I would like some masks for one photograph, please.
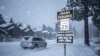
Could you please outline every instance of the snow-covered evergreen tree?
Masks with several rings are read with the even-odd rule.
[[[0,16],[0,24],[2,24],[6,23],[6,22],[3,17],[1,13]]]

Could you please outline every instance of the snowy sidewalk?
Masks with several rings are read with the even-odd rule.
[[[77,39],[73,41],[75,42],[72,44],[66,44],[66,56],[96,56],[96,55],[93,50],[89,47],[83,44],[83,41],[81,39]],[[24,55],[22,56],[64,56],[64,53],[63,44],[60,44],[56,43],[56,45],[51,47],[52,46],[49,46],[45,49],[43,51],[43,49],[36,52]]]

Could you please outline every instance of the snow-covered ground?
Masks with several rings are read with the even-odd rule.
[[[91,42],[90,41],[92,50],[95,50],[93,51],[99,55],[100,55],[100,38],[93,38]]]
[[[47,48],[32,49],[22,49],[19,44],[21,43],[19,42],[15,41],[17,42],[0,42],[0,56],[64,56],[64,48],[63,44],[57,43],[56,44],[56,40],[47,40],[48,45]],[[84,46],[83,39],[81,38],[77,38],[79,39],[74,39],[74,43],[72,44],[67,44],[66,42],[66,56],[96,56],[95,52],[89,47],[85,45]]]

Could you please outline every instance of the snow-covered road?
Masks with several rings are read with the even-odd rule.
[[[19,42],[0,42],[0,56],[64,56],[64,53],[63,44],[58,43],[60,44],[56,43],[56,40],[49,40],[47,41],[48,45],[47,48],[32,49],[22,49],[19,44],[21,43]],[[96,56],[96,55],[91,48],[86,46],[85,44],[84,46],[82,39],[74,39],[74,43],[72,44],[66,44],[66,56]]]
[[[37,52],[41,50],[46,50],[44,48],[34,49],[36,50],[32,49],[22,49],[20,46],[20,42],[18,41],[14,41],[16,42],[0,42],[0,56],[23,56],[23,55]],[[49,49],[50,48],[52,48],[56,46],[55,42],[56,44],[55,40],[46,41],[48,42]],[[46,49],[48,49],[47,47]]]

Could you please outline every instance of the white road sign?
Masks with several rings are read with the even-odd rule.
[[[69,30],[69,19],[61,19],[60,22],[60,30],[64,31]]]
[[[73,43],[73,39],[74,35],[73,33],[57,33],[57,43]]]

